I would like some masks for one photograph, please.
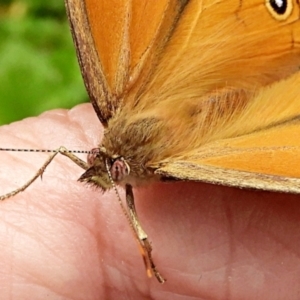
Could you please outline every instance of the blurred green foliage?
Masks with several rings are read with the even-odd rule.
[[[46,1],[36,0],[0,0],[0,121],[0,125],[31,116],[37,115],[46,110],[54,108],[69,108],[81,102],[87,101],[87,97],[79,70],[69,29],[63,0],[50,0]]]

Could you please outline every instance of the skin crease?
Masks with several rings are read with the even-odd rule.
[[[159,270],[168,280],[164,285],[160,285],[155,278],[148,279],[137,247],[125,218],[117,202],[114,191],[103,194],[76,181],[83,171],[66,158],[59,155],[47,169],[42,180],[38,179],[28,190],[0,204],[0,287],[1,299],[70,299],[74,300],[107,299],[211,299],[299,299],[300,263],[300,196],[242,190],[199,183],[159,183],[143,188],[135,189],[136,203],[140,219],[153,245],[153,256]],[[101,127],[90,104],[84,104],[69,111],[57,110],[0,128],[1,147],[39,148],[54,149],[62,145],[70,149],[88,150],[98,145]],[[10,191],[27,181],[48,157],[46,153],[16,153],[0,152],[1,169],[0,173],[1,195]],[[120,195],[125,196],[120,188]]]

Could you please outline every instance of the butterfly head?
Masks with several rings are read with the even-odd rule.
[[[88,156],[87,160],[89,167],[86,171],[79,179],[79,181],[88,183],[93,184],[99,187],[104,191],[113,188],[113,182],[117,184],[123,182],[130,173],[130,168],[128,164],[124,158],[116,155],[111,157],[107,153],[106,148],[101,147],[92,149]]]

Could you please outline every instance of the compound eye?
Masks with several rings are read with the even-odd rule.
[[[87,162],[89,166],[93,166],[95,162],[95,161],[99,156],[101,152],[99,148],[94,148],[92,149],[91,149],[87,157]]]
[[[124,159],[118,158],[113,162],[111,166],[110,171],[113,181],[118,182],[118,181],[122,181],[126,176],[128,176],[130,171],[128,166]]]

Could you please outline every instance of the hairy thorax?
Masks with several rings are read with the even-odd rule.
[[[155,179],[154,170],[150,166],[151,162],[156,161],[157,157],[163,155],[164,147],[164,142],[167,130],[166,127],[159,118],[150,116],[138,116],[134,118],[122,114],[110,120],[108,127],[105,131],[103,140],[101,145],[106,149],[107,155],[112,160],[123,157],[130,169],[130,174],[125,178],[126,183],[129,183],[134,186],[142,184],[146,178],[148,183],[150,179]]]
[[[108,122],[101,145],[90,155],[89,170],[83,175],[82,180],[95,184],[105,190],[112,187],[112,181],[119,185],[128,184],[135,186],[160,178],[155,174],[155,170],[165,163],[177,160],[183,159],[185,155],[191,155],[194,150],[218,138],[216,134],[220,128],[224,129],[243,108],[247,96],[239,91],[234,93],[226,91],[201,99],[196,99],[185,104],[179,103],[175,106],[166,105],[162,103],[153,108],[141,109],[124,107],[113,116]],[[220,108],[227,107],[227,114]]]

